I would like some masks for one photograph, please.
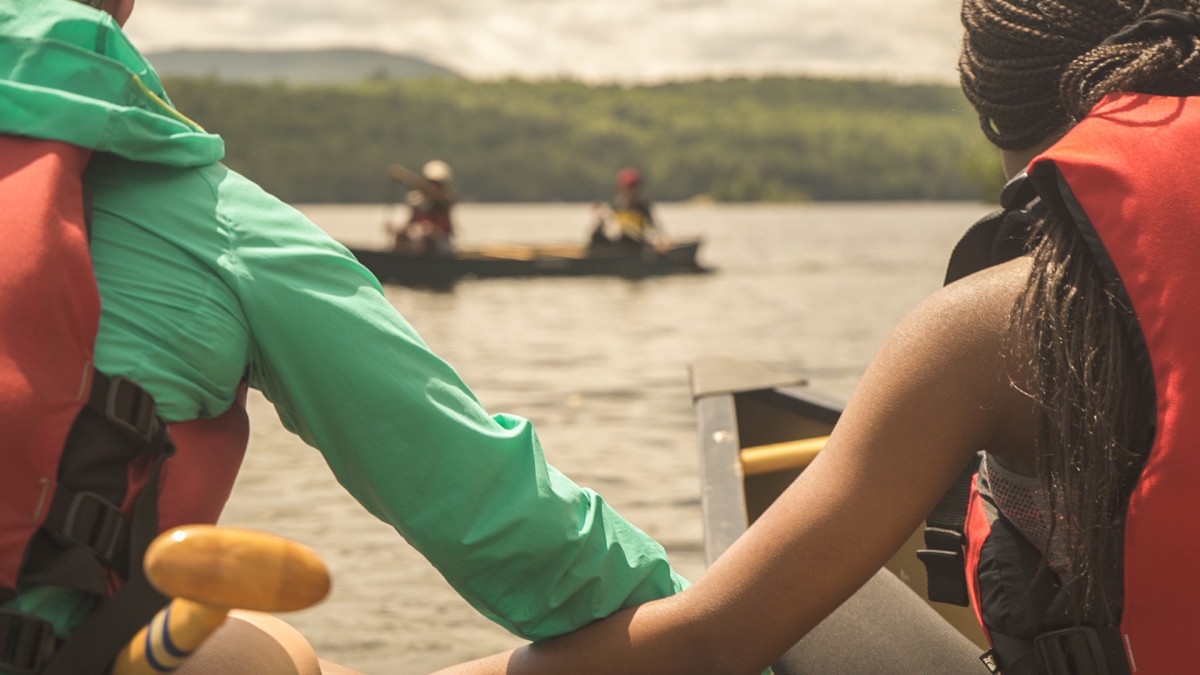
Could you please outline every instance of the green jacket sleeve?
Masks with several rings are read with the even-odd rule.
[[[685,583],[671,571],[662,547],[620,517],[593,492],[581,489],[546,464],[531,424],[516,417],[488,415],[453,370],[433,354],[384,298],[378,283],[346,251],[298,213],[214,162],[222,156],[224,143],[172,109],[153,70],[106,14],[76,3],[0,0],[0,131],[68,141],[98,150],[89,169],[95,220],[92,250],[104,305],[96,362],[112,373],[132,377],[154,393],[160,411],[174,421],[215,414],[227,408],[248,360],[253,384],[274,402],[284,423],[323,453],[339,480],[368,510],[397,528],[481,612],[520,635],[535,639],[571,630],[625,606],[671,594]]]
[[[222,263],[246,315],[252,340],[251,381],[275,404],[285,425],[321,451],[340,482],[372,513],[395,527],[479,611],[516,634],[534,640],[570,631],[619,609],[677,592],[686,582],[672,571],[661,546],[621,517],[593,491],[581,488],[546,463],[532,424],[516,416],[488,414],[453,369],[434,354],[384,297],[377,281],[347,251],[297,213],[231,172],[219,186],[220,218],[232,234],[232,247]]]

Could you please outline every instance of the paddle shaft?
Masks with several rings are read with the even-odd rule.
[[[230,610],[177,597],[156,615],[149,624],[142,628],[121,653],[113,664],[112,675],[153,675],[172,671],[179,667],[197,648],[223,624]]]

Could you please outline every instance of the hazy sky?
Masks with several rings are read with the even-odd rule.
[[[423,3],[395,0],[140,0],[126,29],[144,51],[183,47],[290,48],[356,46],[417,55],[471,76],[564,76],[597,80],[643,80],[725,74],[804,73],[872,75],[924,80],[952,80],[961,31],[958,21],[958,0],[427,0]]]

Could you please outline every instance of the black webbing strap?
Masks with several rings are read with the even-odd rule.
[[[47,664],[54,655],[57,643],[53,626],[47,621],[36,616],[8,608],[0,608],[0,671],[22,675],[36,673]]]
[[[999,672],[1005,675],[1131,675],[1119,627],[1074,626],[1069,628],[1047,631],[1030,640],[990,631],[989,636],[995,648],[989,653],[998,656]]]
[[[60,647],[41,675],[103,675],[121,650],[167,601],[146,579],[143,567],[144,552],[158,533],[158,511],[159,483],[164,462],[175,451],[151,395],[132,381],[118,377],[110,378],[97,371],[94,375],[88,406],[99,413],[152,460],[145,484],[135,500],[127,527],[114,525],[111,504],[88,492],[75,493],[59,484],[64,497],[58,500],[61,522],[65,531],[83,535],[100,544],[99,555],[108,562],[114,559],[124,561],[125,583],[117,593],[101,602]]]
[[[86,409],[75,422],[60,464],[59,480],[41,528],[60,542],[69,542],[90,551],[90,556],[72,550],[70,561],[62,557],[67,548],[36,552],[33,566],[22,573],[25,582],[67,586],[99,595],[106,594],[108,569],[116,570],[122,577],[128,576],[131,563],[130,524],[121,510],[128,462],[147,456],[152,462],[173,452],[152,396],[131,380],[119,377],[111,378],[95,370]],[[69,579],[55,579],[55,575],[68,575]],[[120,474],[106,478],[102,475]]]
[[[101,414],[117,428],[145,444],[148,452],[154,452],[165,448],[158,447],[160,437],[165,433],[163,426],[157,414],[157,406],[151,394],[131,380],[123,377],[109,377],[94,369],[92,385],[87,405]]]
[[[43,528],[60,534],[90,549],[105,565],[114,566],[119,552],[128,546],[126,520],[119,507],[101,495],[87,491],[77,492],[60,483],[56,489]]]
[[[103,675],[128,641],[167,603],[167,599],[152,587],[146,578],[142,563],[145,551],[158,532],[158,485],[162,466],[169,452],[161,452],[155,460],[145,487],[136,500],[130,525],[129,543],[130,551],[130,570],[128,580],[116,594],[102,602],[66,640],[42,675]]]
[[[1056,675],[1062,673],[1085,675],[1130,675],[1131,671],[1128,663],[1120,630],[1117,626],[1075,626],[1068,628],[1045,632],[1034,639],[1034,650],[1039,672]]]
[[[978,468],[980,458],[978,454],[960,473],[951,487],[927,517],[924,533],[925,549],[918,550],[916,554],[925,566],[927,574],[927,593],[930,600],[962,606],[969,606],[970,600],[966,578],[965,552],[964,547],[966,542],[964,532],[967,507],[969,502],[972,479]]]

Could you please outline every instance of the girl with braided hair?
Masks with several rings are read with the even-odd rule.
[[[877,571],[976,457],[962,549],[970,597],[993,647],[983,660],[991,670],[1009,675],[1192,672],[1187,646],[1199,629],[1200,533],[1192,522],[1200,473],[1200,357],[1189,342],[1200,329],[1200,275],[1194,264],[1200,249],[1200,181],[1189,165],[1200,138],[1200,3],[1194,0],[962,0],[961,88],[979,115],[983,133],[999,148],[1008,178],[1000,212],[971,229],[951,260],[950,284],[915,308],[892,333],[865,374],[822,454],[695,585],[681,594],[622,612],[574,634],[461,666],[455,673],[609,672],[756,673],[816,625]],[[885,662],[873,672],[924,672]],[[846,635],[843,649],[851,655],[860,636]],[[905,631],[894,622],[862,631]]]

